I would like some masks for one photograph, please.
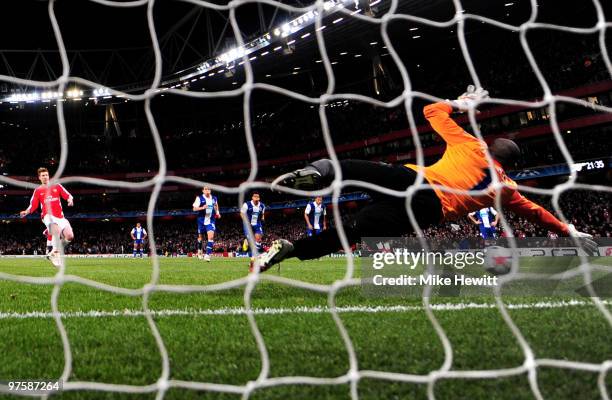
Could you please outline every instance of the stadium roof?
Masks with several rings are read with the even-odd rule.
[[[104,86],[124,88],[142,88],[151,82],[154,69],[153,54],[147,21],[146,6],[127,8],[110,7],[90,1],[74,1],[60,0],[55,2],[55,12],[68,53],[73,74],[100,83]],[[154,3],[153,14],[163,59],[163,75],[167,78],[187,75],[204,62],[236,48],[227,10],[215,10],[176,0],[160,0]],[[0,29],[0,35],[5,39],[0,47],[0,73],[28,79],[53,80],[61,73],[61,64],[50,20],[47,1],[22,0],[1,2],[0,11],[6,18]],[[374,54],[385,55],[379,27],[350,16],[347,12],[371,7],[373,17],[380,18],[387,12],[391,4],[390,0],[332,0],[345,5],[344,13],[334,8],[324,20],[326,46],[331,56],[338,57],[342,54],[371,58]],[[273,46],[265,47],[271,52],[280,44],[273,32],[304,13],[292,13],[266,4],[250,3],[236,8],[236,17],[245,43],[268,35]],[[419,59],[419,53],[427,52],[444,41],[451,42],[458,47],[456,26],[437,28],[418,23],[398,20],[389,24],[390,37],[399,51],[412,52],[411,59]],[[293,44],[301,49],[288,57],[276,57],[261,69],[264,75],[297,75],[307,67],[305,63],[320,60],[312,25],[289,35],[285,43],[297,40]],[[577,6],[568,2],[538,1],[538,21],[577,26],[594,26],[597,20],[594,6],[590,1]],[[480,15],[514,25],[527,21],[531,12],[531,2],[526,0],[487,1],[466,0],[462,4],[466,13]],[[398,0],[396,14],[410,15],[439,22],[450,20],[456,12],[452,0],[436,0],[430,1]],[[470,20],[466,24],[466,35],[482,35],[477,40],[490,40],[487,33],[491,26],[480,26],[479,21]],[[313,5],[295,0],[283,4],[298,7]],[[608,2],[602,2],[605,12],[612,14]],[[3,85],[0,91],[10,92],[11,87]],[[369,48],[371,42],[379,44],[378,48]],[[354,82],[358,76],[347,79]]]

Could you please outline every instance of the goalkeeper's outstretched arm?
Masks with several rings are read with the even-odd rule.
[[[425,117],[431,125],[434,130],[439,134],[446,143],[450,146],[463,143],[470,141],[478,141],[478,139],[467,132],[452,119],[449,115],[453,112],[453,108],[450,103],[444,102],[439,102],[425,106],[423,111]]]
[[[450,146],[467,142],[479,141],[478,139],[467,132],[453,120],[450,116],[454,109],[461,112],[466,112],[469,108],[474,107],[477,102],[488,98],[488,92],[482,88],[469,85],[465,93],[458,97],[458,99],[453,101],[440,102],[428,105],[424,109],[424,115],[434,129],[443,139],[446,143]]]
[[[541,206],[529,200],[523,196],[517,191],[512,196],[509,201],[504,204],[505,208],[525,218],[529,221],[537,224],[540,226],[563,236],[591,237],[593,235],[577,231],[572,224],[566,224],[557,219],[557,218]]]

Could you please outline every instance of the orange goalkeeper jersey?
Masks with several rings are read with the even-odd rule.
[[[435,103],[424,107],[424,114],[435,131],[443,138],[447,146],[442,158],[433,165],[422,168],[426,180],[433,185],[440,185],[447,188],[463,190],[487,190],[481,195],[474,196],[464,193],[451,193],[438,188],[434,189],[441,202],[445,220],[452,220],[466,215],[470,212],[478,210],[482,208],[495,206],[495,191],[489,186],[492,182],[490,171],[486,158],[485,151],[487,144],[468,133],[451,118],[452,107],[446,103]],[[550,230],[564,235],[568,235],[568,227],[543,208],[527,199],[518,192],[516,183],[508,177],[500,164],[496,162],[494,170],[499,181],[506,184],[500,192],[502,205],[507,209]],[[420,167],[413,164],[405,164],[409,168],[418,171]]]

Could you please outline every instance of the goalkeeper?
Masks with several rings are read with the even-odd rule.
[[[494,163],[494,173],[504,185],[499,193],[503,207],[549,230],[564,236],[590,237],[590,235],[576,231],[573,225],[565,225],[545,209],[524,197],[518,192],[516,183],[507,176],[504,169],[514,167],[520,156],[519,146],[511,140],[499,138],[490,146],[465,131],[450,116],[453,110],[466,111],[478,101],[488,97],[488,92],[470,85],[467,92],[454,101],[439,102],[424,107],[424,115],[434,129],[446,143],[446,149],[441,159],[432,165],[423,168],[413,164],[397,165],[357,160],[340,160],[342,179],[363,181],[398,191],[404,191],[417,180],[417,171],[421,170],[428,183],[462,191],[482,191],[480,195],[446,192],[437,187],[420,190],[413,196],[411,205],[417,222],[421,228],[454,220],[471,212],[495,205],[496,193],[491,186],[492,180],[486,156],[487,146]],[[401,236],[413,231],[407,212],[405,197],[390,196],[376,191],[369,191],[372,201],[357,213],[344,227],[349,244],[358,243],[364,236],[377,237]],[[262,272],[285,258],[296,257],[302,260],[313,259],[335,252],[342,248],[336,229],[329,229],[318,235],[302,239],[292,243],[282,239],[275,241],[268,251],[257,258],[256,262]],[[273,184],[305,190],[316,190],[327,186],[333,181],[335,174],[331,160],[322,159],[296,171],[278,177]]]

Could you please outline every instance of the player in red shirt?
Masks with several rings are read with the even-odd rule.
[[[20,216],[24,217],[40,209],[41,213],[41,218],[53,238],[53,248],[48,254],[49,260],[56,266],[60,266],[60,253],[58,244],[62,241],[63,246],[73,240],[74,236],[73,231],[69,222],[64,216],[61,201],[61,199],[66,200],[68,206],[73,206],[73,196],[60,184],[48,185],[49,179],[49,171],[45,168],[39,168],[37,172],[41,185],[35,189],[27,209],[20,212]]]

